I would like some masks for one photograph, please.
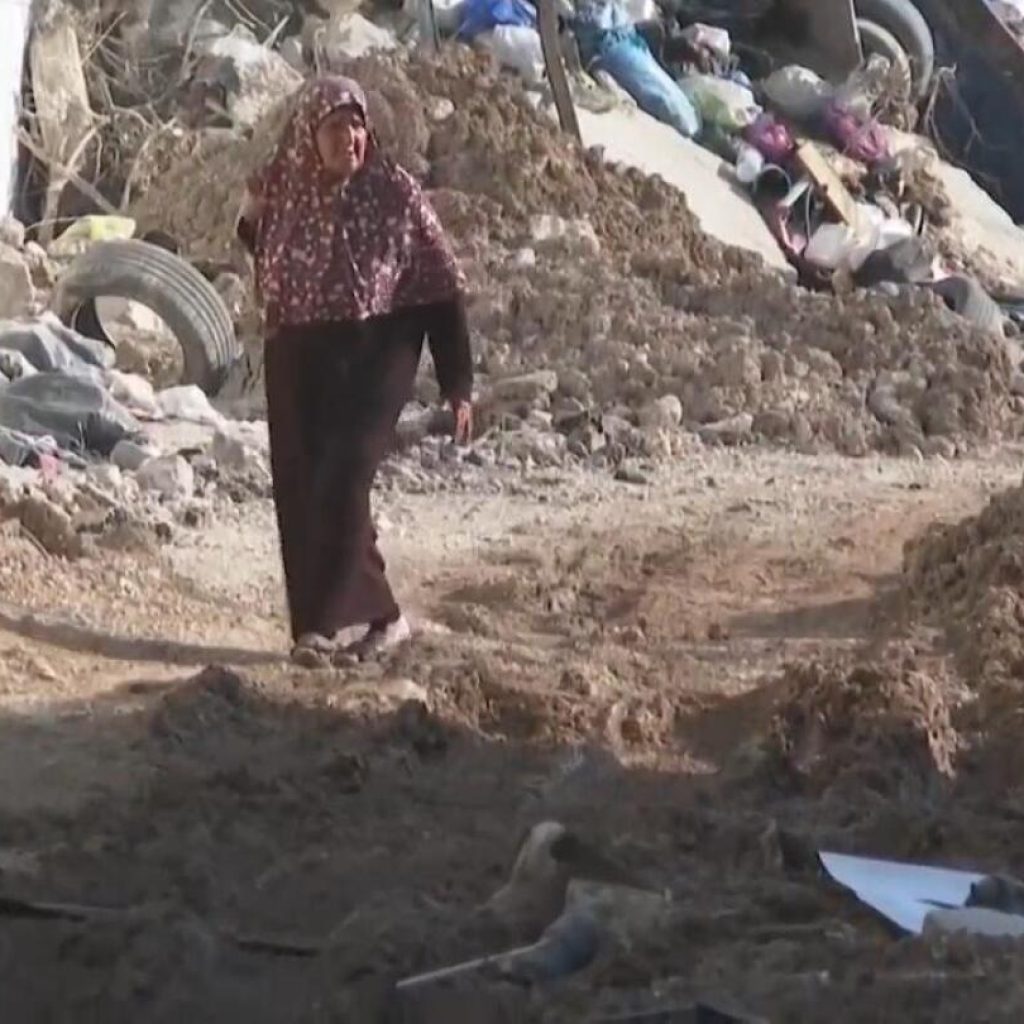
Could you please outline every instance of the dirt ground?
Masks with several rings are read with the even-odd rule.
[[[670,921],[610,950],[573,980],[535,994],[519,1019],[590,1020],[624,1008],[722,996],[771,1021],[1020,1021],[1022,955],[1012,946],[899,938],[809,868],[809,851],[825,848],[1020,874],[1022,809],[1010,791],[978,787],[958,755],[961,691],[938,629],[905,622],[898,597],[903,545],[933,523],[976,513],[993,493],[1020,482],[1020,451],[1001,452],[952,462],[806,456],[759,450],[698,450],[642,488],[575,471],[538,471],[506,484],[502,493],[382,494],[378,506],[386,555],[419,629],[418,640],[383,666],[307,673],[289,667],[271,506],[262,500],[222,509],[215,521],[155,551],[65,563],[10,535],[0,539],[0,895],[123,909],[85,922],[0,917],[5,1022],[371,1021],[384,1019],[374,1000],[390,979],[490,951],[462,925],[504,878],[523,829],[551,817],[570,825],[673,899]],[[318,947],[314,957],[242,948],[240,936]]]

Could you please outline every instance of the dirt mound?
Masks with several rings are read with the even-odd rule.
[[[812,662],[791,667],[784,674],[779,707],[769,735],[768,749],[776,755],[785,771],[803,787],[821,793],[837,785],[888,795],[931,788],[939,779],[952,777],[959,740],[951,720],[950,680],[938,669],[918,663],[910,653],[896,650],[881,661],[862,663],[839,662],[828,664]]]
[[[1020,739],[1024,734],[1024,712],[1021,708],[1021,694],[1024,690],[1024,485],[995,496],[980,514],[953,525],[936,525],[905,547],[903,593],[911,613],[942,629],[957,658],[961,671],[977,697],[965,726],[973,730],[976,757],[994,786],[1018,786],[1022,764]]]
[[[1011,432],[1011,366],[1000,340],[975,331],[922,291],[887,300],[878,294],[820,295],[786,284],[750,254],[723,246],[703,233],[683,195],[659,179],[604,164],[599,154],[574,147],[516,80],[503,76],[483,57],[456,46],[435,62],[366,57],[345,69],[365,82],[383,143],[426,181],[457,244],[469,278],[482,370],[494,377],[545,367],[575,381],[556,397],[569,400],[571,414],[612,412],[649,432],[637,455],[667,454],[658,432],[677,429],[679,416],[655,425],[645,422],[645,407],[668,395],[681,402],[681,426],[727,444],[766,440],[857,455],[873,450],[952,455],[961,447]],[[201,258],[244,264],[232,231],[245,178],[267,158],[283,120],[286,102],[252,139],[223,138],[166,173],[134,210],[142,228],[167,230]]]
[[[958,654],[968,680],[988,690],[998,683],[1024,682],[1024,507],[1024,485],[995,496],[980,514],[953,525],[935,525],[906,546],[904,558],[904,593],[911,607],[943,628]]]

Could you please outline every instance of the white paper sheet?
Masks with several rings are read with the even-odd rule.
[[[936,907],[961,907],[965,905],[972,885],[982,879],[984,875],[969,872],[825,852],[820,852],[819,857],[826,870],[834,880],[852,890],[859,899],[902,928],[914,934],[921,934],[925,916]]]

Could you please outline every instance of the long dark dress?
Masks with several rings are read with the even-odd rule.
[[[349,626],[393,621],[400,613],[386,577],[370,510],[370,495],[377,468],[389,449],[400,412],[411,396],[425,336],[444,397],[469,399],[473,377],[464,302],[460,299],[414,308],[365,321],[282,327],[265,344],[265,370],[273,484],[293,639],[312,632],[328,637]]]

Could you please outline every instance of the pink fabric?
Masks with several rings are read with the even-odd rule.
[[[368,117],[365,95],[356,81],[338,76],[324,76],[306,88],[269,164],[249,187],[264,202],[255,243],[257,283],[270,325],[279,326],[365,319],[456,297],[464,282],[438,216],[412,175],[381,154],[372,136],[364,167],[344,186],[332,180],[323,172],[315,137],[318,126],[333,110],[354,105]]]
[[[777,120],[770,114],[762,114],[743,131],[744,139],[761,153],[768,161],[778,164],[784,163],[797,147],[792,133],[787,125]]]
[[[833,143],[845,154],[870,166],[889,159],[891,154],[887,133],[882,125],[873,120],[863,121],[837,101],[832,101],[826,105],[823,114],[825,127]]]

